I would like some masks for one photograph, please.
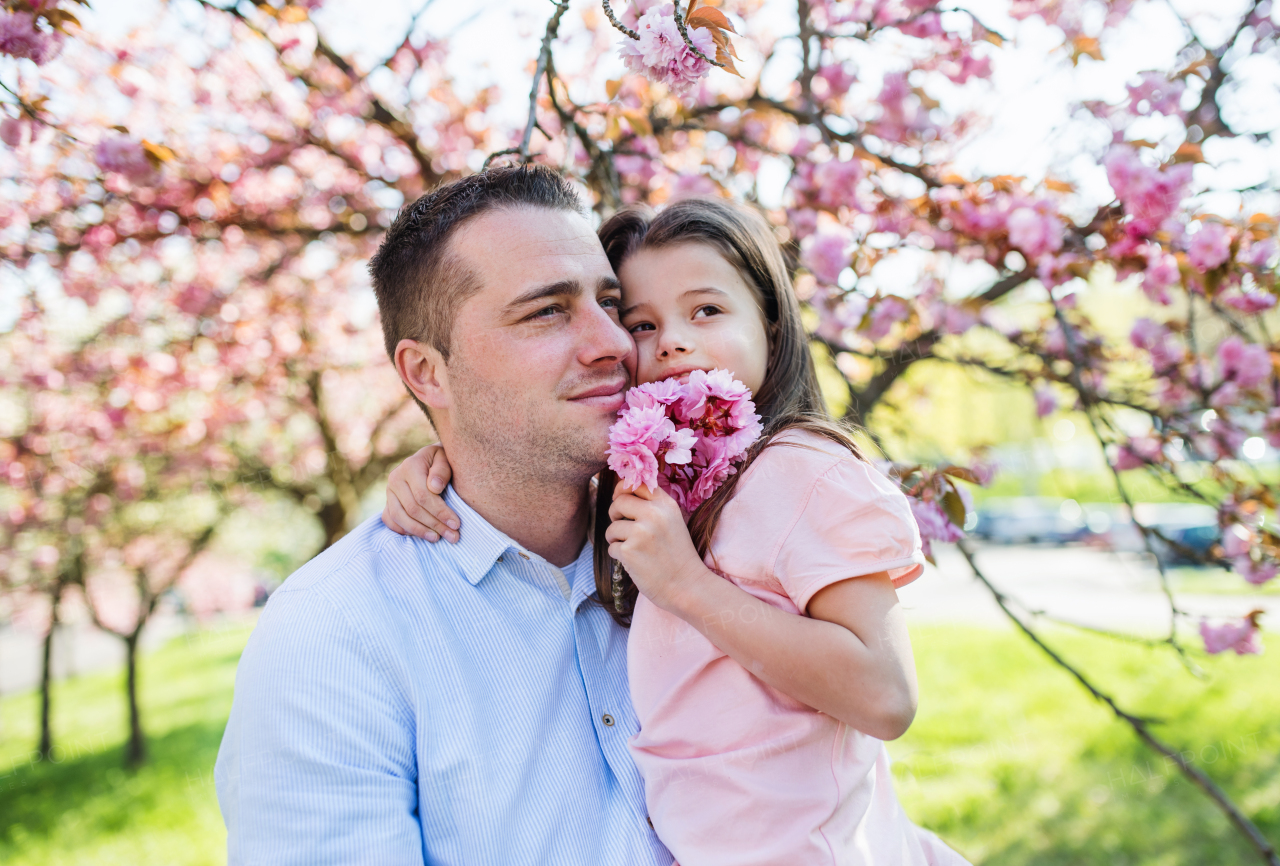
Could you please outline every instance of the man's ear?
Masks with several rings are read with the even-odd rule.
[[[430,409],[447,411],[451,402],[447,370],[443,357],[433,345],[405,338],[399,341],[395,349],[394,364],[401,379],[415,396]]]

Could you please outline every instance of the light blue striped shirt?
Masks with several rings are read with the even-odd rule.
[[[641,779],[625,744],[638,729],[626,679],[626,634],[590,596],[594,591],[591,545],[563,571],[516,544],[469,508],[450,488],[444,497],[464,525],[458,545],[398,536],[374,517],[290,577],[271,597],[239,663],[232,710],[215,767],[216,788],[227,829],[229,866],[268,864],[584,864],[670,864],[672,859],[648,825]]]

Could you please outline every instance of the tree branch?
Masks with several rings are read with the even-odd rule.
[[[992,594],[998,605],[1023,633],[1057,664],[1069,673],[1097,700],[1107,705],[1116,717],[1128,724],[1145,744],[1177,766],[1182,773],[1213,800],[1251,844],[1267,866],[1280,866],[1280,857],[1271,843],[1220,787],[1202,771],[1184,758],[1181,753],[1157,738],[1150,730],[1151,721],[1134,715],[1120,708],[1114,699],[1092,684],[1082,673],[1046,644],[1043,639],[1010,609],[1007,596],[994,586],[978,566],[965,540],[956,543],[975,576]]]

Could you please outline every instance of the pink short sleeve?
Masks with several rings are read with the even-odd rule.
[[[845,579],[880,572],[888,572],[896,589],[910,582],[922,574],[924,560],[918,528],[904,494],[870,464],[851,456],[837,460],[814,480],[797,519],[780,544],[771,571],[801,612],[805,610],[810,599],[822,588]],[[780,445],[780,450],[797,451],[803,450]]]

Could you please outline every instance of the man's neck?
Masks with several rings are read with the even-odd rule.
[[[530,479],[526,473],[515,473],[519,477],[509,477],[492,465],[468,466],[465,459],[453,465],[453,486],[456,493],[474,510],[493,526],[521,545],[558,567],[566,566],[577,559],[586,541],[590,515],[589,481],[543,481]]]

